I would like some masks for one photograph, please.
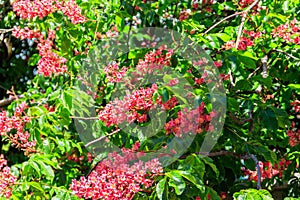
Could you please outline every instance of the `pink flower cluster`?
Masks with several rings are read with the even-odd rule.
[[[275,164],[274,167],[273,167],[271,163],[267,161],[268,162],[263,162],[259,161],[259,165],[261,174],[261,181],[262,181],[267,178],[269,179],[273,177],[274,176],[279,175],[280,179],[282,176],[282,174],[285,169],[286,171],[286,169],[291,162],[292,161],[288,161],[283,158],[282,158],[279,163]],[[244,175],[249,175],[249,180],[253,180],[257,182],[258,180],[258,178],[257,171],[252,171],[248,169],[242,169],[242,170],[244,173]]]
[[[131,149],[123,149],[123,155],[118,154],[114,152],[109,154],[108,159],[103,161],[98,164],[94,171],[92,171],[88,177],[89,178],[81,177],[79,181],[73,180],[70,188],[74,194],[81,198],[85,198],[86,199],[90,198],[94,200],[98,199],[111,200],[128,200],[132,199],[135,194],[145,189],[150,187],[154,182],[151,178],[164,172],[158,159],[154,159],[148,162],[136,161],[138,159]],[[134,162],[134,164],[130,165],[129,162]]]
[[[122,78],[126,73],[127,69],[126,67],[122,67],[122,68],[123,69],[119,70],[119,64],[115,62],[111,63],[113,64],[110,64],[104,68],[104,71],[109,82],[120,82]]]
[[[209,114],[205,114],[205,105],[203,101],[200,106],[197,108],[192,110],[188,110],[186,107],[183,111],[178,111],[177,115],[178,115],[176,119],[172,119],[167,123],[165,124],[166,134],[168,135],[172,133],[174,133],[176,137],[183,137],[183,133],[184,134],[190,133],[199,134],[205,131],[213,131],[214,127],[211,125],[209,125],[209,123],[213,117],[215,117],[217,113],[213,111]]]
[[[107,125],[105,126],[117,125],[123,122],[128,122],[130,123],[134,121],[143,122],[147,122],[147,116],[146,112],[156,107],[152,99],[153,95],[157,90],[157,85],[153,84],[151,88],[142,88],[133,92],[132,94],[127,94],[122,100],[116,99],[105,106],[105,108],[99,112],[99,118]],[[143,110],[143,113],[138,112]]]
[[[154,72],[161,71],[164,66],[170,66],[170,61],[171,57],[173,54],[173,50],[169,49],[167,50],[165,45],[163,45],[156,50],[151,51],[145,55],[145,56],[144,60],[140,59],[136,67],[137,75],[138,76],[142,76],[146,74],[150,74]],[[163,52],[166,51],[166,53]]]
[[[17,15],[24,19],[31,19],[37,16],[41,19],[46,16],[55,11],[54,5],[55,1],[56,0],[38,0],[34,1],[26,0],[16,0],[11,2],[12,7],[14,12],[16,12]]]
[[[169,100],[163,103],[162,100],[161,96],[160,98],[159,96],[157,100],[156,99],[157,104],[162,105],[162,108],[166,110],[169,110],[175,107],[178,103],[176,96],[172,96]]]
[[[292,122],[290,129],[287,132],[287,133],[289,137],[289,143],[291,147],[292,145],[292,147],[300,144],[300,129],[297,130],[296,126],[295,128],[295,122]]]
[[[245,37],[241,37],[240,40],[238,47],[238,50],[247,50],[245,49],[249,46],[252,46],[253,45],[253,41],[249,38]],[[236,42],[233,40],[232,40],[228,41],[228,42],[224,44],[223,48],[225,48],[227,50],[233,48],[235,48]]]
[[[279,26],[272,30],[272,35],[275,37],[279,37],[286,41],[297,44],[300,44],[300,27],[295,24],[299,22],[295,19],[288,23],[284,24]]]
[[[71,21],[73,24],[82,23],[86,21],[87,19],[81,14],[81,10],[78,5],[77,5],[75,0],[64,1],[46,0],[37,0],[33,1],[27,0],[15,0],[10,2],[13,8],[13,11],[19,16],[24,19],[31,19],[38,16],[41,19],[46,16],[50,14],[59,10],[63,12],[65,14],[64,15],[68,16]]]
[[[245,30],[243,30],[243,35],[244,36],[240,37],[240,41],[238,46],[238,50],[247,50],[245,49],[249,46],[253,46],[254,45],[253,40],[258,38],[261,37],[262,33],[261,32],[257,32]],[[233,40],[231,40],[229,41],[223,45],[223,48],[226,50],[233,48],[235,48],[236,42]]]
[[[7,161],[1,153],[0,158],[0,196],[7,198],[7,199],[11,197],[12,193],[12,189],[11,187],[16,183],[17,177],[11,174],[10,169],[11,168],[7,166]]]
[[[35,148],[36,142],[37,141],[29,141],[30,134],[26,131],[24,133],[24,128],[26,124],[30,121],[29,117],[23,114],[25,109],[27,108],[27,106],[24,102],[17,107],[13,116],[9,117],[7,112],[5,111],[0,112],[0,134],[1,136],[5,136],[11,141],[12,145],[25,151],[25,155],[35,151],[34,146]]]
[[[44,35],[38,31],[34,31],[25,26],[24,30],[19,27],[14,27],[13,34],[14,36],[23,40],[24,39],[31,39],[36,38],[35,42],[37,42],[38,43],[37,48],[39,50],[39,54],[41,58],[38,63],[38,73],[43,75],[44,76],[50,76],[53,74],[57,75],[57,74],[66,72],[68,67],[64,64],[68,61],[63,57],[61,57],[52,51],[52,49],[54,45],[53,41],[54,41],[56,33],[53,29],[48,32],[48,36],[46,40],[44,39]]]
[[[116,26],[112,26],[110,30],[109,30],[104,34],[99,33],[101,32],[97,32],[96,35],[97,39],[100,39],[111,38],[119,36],[119,32]]]
[[[57,9],[62,11],[64,14],[64,15],[68,16],[72,23],[74,24],[83,23],[87,21],[87,19],[81,14],[81,10],[79,6],[77,4],[75,0],[71,0],[67,1],[57,1],[55,5]]]

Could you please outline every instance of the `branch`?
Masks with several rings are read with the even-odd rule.
[[[240,37],[241,37],[245,21],[247,14],[259,1],[260,0],[257,0],[251,4],[246,10],[242,11],[242,20],[239,28],[236,44],[236,48],[237,50],[240,41]]]
[[[240,24],[237,37],[235,48],[238,49],[239,44],[240,42],[240,38],[242,34],[243,28],[245,21],[246,17],[246,13],[243,13],[242,18],[241,24]]]
[[[24,96],[24,94],[20,94],[22,95],[12,96],[11,96],[7,99],[0,100],[0,107],[3,107],[10,104],[12,102],[17,99],[25,97]]]
[[[267,71],[267,67],[268,55],[265,55],[262,59],[262,68],[263,66],[262,76],[263,78],[267,78],[268,76]]]
[[[7,33],[13,31],[13,28],[9,29],[0,29],[0,33]]]
[[[119,129],[118,129],[114,131],[113,132],[103,136],[92,141],[86,144],[85,147],[87,147],[91,145],[104,139],[109,136],[111,136],[115,134],[121,130]]]
[[[250,157],[251,158],[255,161],[256,165],[257,172],[258,178],[257,185],[257,189],[260,190],[261,188],[261,173],[258,159],[252,154],[249,155]]]

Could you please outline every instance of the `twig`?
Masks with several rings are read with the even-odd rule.
[[[247,14],[259,1],[260,0],[257,0],[251,4],[248,8],[241,12],[242,15],[242,19],[239,29],[236,42],[236,48],[237,50],[240,41],[240,37],[241,37],[245,21]]]
[[[0,33],[7,33],[13,31],[13,28],[9,29],[0,29]]]
[[[245,123],[253,121],[252,115],[247,119],[241,120],[237,118],[231,113],[229,111],[229,114],[228,114],[231,119],[236,123],[240,125],[245,124]]]
[[[258,159],[252,154],[248,155],[255,161],[256,165],[258,179],[257,184],[257,189],[260,190],[261,188],[261,173]]]
[[[251,4],[246,10],[239,12],[233,14],[226,17],[218,22],[212,26],[207,30],[203,33],[206,34],[216,27],[220,24],[228,19],[229,19],[235,16],[243,14],[249,12],[249,10],[250,10],[260,1],[258,0],[257,0]]]
[[[240,39],[242,34],[243,28],[245,21],[246,17],[246,13],[243,13],[242,15],[242,19],[241,23],[239,27],[237,38],[235,47],[237,50],[240,42]]]
[[[74,116],[70,116],[70,118],[75,119],[89,120],[95,120],[100,118],[97,117],[80,117]]]
[[[226,155],[230,155],[237,158],[244,158],[245,155],[234,153],[235,152],[226,151],[220,150],[222,151],[214,152],[199,152],[195,154],[207,156],[210,157],[212,157]]]
[[[272,51],[271,49],[269,53],[276,52],[282,53],[283,54],[295,60],[300,60],[300,58],[298,58],[294,56],[293,55],[286,52],[282,50],[278,49],[272,49]]]
[[[249,75],[247,79],[248,81],[260,68],[260,66],[258,67],[251,73]]]
[[[120,129],[118,129],[114,131],[113,132],[103,136],[94,140],[90,142],[85,145],[87,147],[91,145],[104,139],[109,136],[113,135],[120,131]]]
[[[216,27],[220,24],[228,19],[229,19],[235,16],[242,14],[244,12],[239,12],[235,13],[226,17],[218,22],[212,26],[207,30],[203,33],[206,34]]]
[[[2,107],[8,105],[15,100],[19,98],[23,98],[24,96],[24,94],[20,94],[22,95],[12,96],[11,96],[7,99],[0,100],[0,107]]]

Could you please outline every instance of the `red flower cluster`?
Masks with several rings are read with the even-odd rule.
[[[191,10],[187,9],[189,10],[184,10],[180,12],[179,16],[179,20],[182,21],[188,19],[191,14]]]
[[[115,62],[112,62],[114,63],[108,65],[108,66],[105,67],[104,71],[109,82],[120,82],[122,78],[126,73],[127,69],[126,67],[122,67],[121,71],[120,69],[119,71],[119,64]]]
[[[7,166],[7,161],[1,153],[0,158],[0,196],[4,197],[8,199],[12,194],[12,190],[11,186],[14,185],[17,179],[18,178],[13,175],[12,175],[10,171],[10,167]]]
[[[239,3],[239,5],[243,8],[250,6],[255,0],[240,0]]]
[[[211,5],[215,3],[217,1],[211,0],[203,0],[201,1],[197,0],[193,0],[192,3],[192,7],[197,10],[198,9],[202,9],[204,6],[207,12],[211,12],[212,10],[210,6]]]
[[[291,106],[293,106],[293,110],[297,113],[300,113],[300,101],[298,100],[293,100],[295,101],[291,102]]]
[[[222,66],[222,61],[214,61],[214,66],[218,68]]]
[[[142,88],[136,91],[131,94],[126,95],[122,100],[116,99],[105,106],[105,108],[99,112],[99,118],[107,125],[105,126],[117,125],[123,122],[131,122],[135,121],[142,122],[147,122],[147,114],[144,114],[155,107],[154,103],[152,99],[153,95],[157,90],[157,85],[153,84],[151,88]],[[143,113],[138,112],[143,110]]]
[[[272,30],[272,35],[275,37],[279,37],[286,41],[297,44],[300,44],[300,27],[295,25],[297,24],[295,23],[299,22],[295,19],[288,23],[284,24],[279,26]]]
[[[176,119],[172,119],[167,123],[165,124],[166,134],[168,135],[172,133],[174,133],[176,137],[183,137],[183,134],[188,133],[192,133],[197,134],[201,133],[205,131],[213,131],[213,126],[209,125],[210,120],[217,115],[214,111],[209,114],[204,113],[205,109],[205,105],[203,101],[200,106],[197,108],[192,110],[188,110],[186,107],[183,111],[178,111],[178,115]]]
[[[111,200],[129,200],[133,198],[133,196],[144,188],[149,188],[153,184],[153,180],[150,179],[159,174],[163,172],[160,162],[156,159],[146,162],[139,161],[134,163],[133,165],[128,164],[128,163],[138,159],[136,154],[132,153],[134,150],[123,149],[123,155],[120,155],[114,152],[109,154],[108,159],[99,163],[98,164],[94,171],[93,170],[87,178],[81,176],[80,181],[73,180],[70,187],[74,194],[81,198],[90,198],[94,200],[98,199]]]
[[[288,166],[291,162],[292,161],[288,161],[283,158],[282,158],[279,163],[274,165],[274,168],[271,163],[267,161],[268,162],[263,162],[259,161],[259,165],[261,174],[261,181],[262,181],[267,178],[269,179],[273,177],[274,176],[279,175],[280,179],[282,177],[282,173]],[[257,171],[252,171],[248,169],[247,170],[243,170],[245,175],[249,175],[249,180],[253,180],[257,182],[258,180],[258,178]]]
[[[36,38],[35,42],[37,42],[38,43],[37,48],[39,50],[39,54],[41,58],[38,63],[38,73],[43,75],[44,76],[50,76],[53,74],[57,74],[66,72],[67,68],[65,64],[67,60],[64,58],[57,55],[56,53],[52,52],[52,49],[54,45],[53,42],[54,41],[56,32],[52,30],[48,32],[48,37],[45,41],[43,34],[42,34],[38,31],[34,31],[26,27],[23,30],[19,27],[14,27],[13,34],[15,37],[23,39],[31,39]]]
[[[12,144],[13,145],[17,148],[19,148],[25,151],[25,154],[36,151],[32,148],[36,146],[36,141],[28,141],[30,136],[30,135],[26,130],[24,133],[24,128],[26,124],[26,123],[30,121],[30,119],[27,115],[23,116],[24,111],[27,107],[27,106],[24,102],[17,107],[13,116],[9,117],[6,111],[4,111],[0,112],[0,135],[8,137]]]
[[[289,137],[289,143],[291,147],[292,145],[292,147],[300,144],[300,129],[297,130],[297,128],[295,128],[295,122],[292,122],[290,129],[290,130],[287,131],[287,133]]]
[[[37,16],[41,19],[45,17],[51,13],[61,10],[64,14],[64,15],[68,16],[73,24],[82,23],[86,21],[87,19],[81,14],[81,10],[76,3],[76,1],[72,0],[67,1],[43,0],[37,0],[33,1],[27,0],[16,0],[11,2],[11,4],[13,8],[13,11],[19,16],[24,19],[31,19]]]

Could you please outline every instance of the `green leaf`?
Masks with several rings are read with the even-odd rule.
[[[229,42],[227,41],[231,40],[231,36],[225,33],[218,33],[214,34],[210,34],[219,38],[224,42]]]
[[[41,173],[45,175],[48,180],[52,181],[54,178],[54,172],[51,166],[47,165],[43,162],[41,161],[37,161],[37,162],[39,165],[41,169]]]
[[[275,153],[276,152],[271,151],[267,146],[262,146],[263,145],[259,146],[252,146],[252,147],[257,153],[258,154],[263,156],[265,160],[269,161],[273,164],[277,161],[277,157]]]
[[[282,128],[285,128],[290,126],[290,122],[288,113],[284,110],[279,108],[276,108],[272,106],[271,108],[274,112],[276,116],[276,118],[278,122],[278,126]]]
[[[239,61],[244,64],[246,68],[255,69],[256,69],[256,64],[255,60],[251,57],[244,55],[246,54],[241,55],[242,54],[238,55],[238,61]]]
[[[242,79],[243,80],[239,80],[236,84],[234,88],[234,90],[239,90],[246,91],[244,90],[248,91],[252,89],[252,86],[249,81]]]
[[[208,36],[207,37],[208,41],[209,39],[209,44],[207,45],[209,45],[213,48],[217,49],[221,47],[221,45],[218,39],[219,38],[212,34]]]
[[[29,58],[28,63],[29,66],[33,66],[37,65],[39,60],[41,57],[39,54],[34,54]]]
[[[207,157],[202,157],[201,160],[207,165],[215,172],[217,178],[219,175],[219,171],[215,164],[214,165],[213,160]]]
[[[64,91],[63,96],[63,103],[64,107],[66,107],[69,111],[70,113],[72,109],[72,93],[69,91]]]
[[[275,112],[270,108],[269,107],[265,109],[261,109],[260,114],[261,118],[261,122],[263,126],[269,130],[273,130],[274,131],[278,129],[278,123]]]
[[[298,94],[299,92],[300,94],[300,84],[289,84],[288,86],[292,89],[296,90]]]
[[[44,193],[44,189],[41,187],[40,183],[34,182],[24,182],[27,184],[37,190],[43,193]]]
[[[158,199],[162,200],[163,198],[164,188],[165,190],[166,177],[165,177],[159,181],[156,187],[156,191],[157,193]]]
[[[186,171],[179,171],[178,169],[178,173],[183,177],[195,185],[201,192],[205,192],[205,186],[202,180],[200,180],[197,176],[193,176],[193,175]]]
[[[252,189],[248,189],[246,190],[242,190],[238,192],[234,193],[233,197],[234,199],[235,200],[273,200],[272,196],[271,195],[268,191],[263,189],[261,190]]]
[[[40,171],[41,171],[39,166],[38,166],[36,162],[30,161],[26,161],[28,162],[24,162],[23,165],[23,174],[29,175],[30,174],[37,174],[39,178],[41,175]]]
[[[177,170],[173,170],[173,171],[166,173],[166,177],[167,176],[170,178],[169,182],[169,186],[173,187],[175,189],[175,193],[178,195],[181,195],[185,189],[186,185],[181,175]]]

